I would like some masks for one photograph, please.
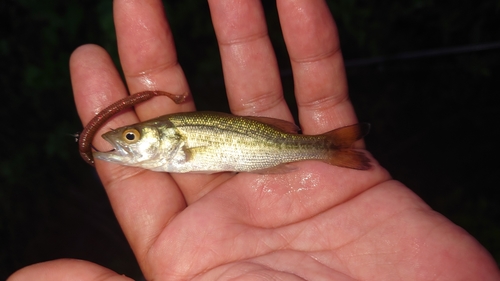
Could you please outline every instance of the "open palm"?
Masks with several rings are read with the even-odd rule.
[[[306,161],[294,164],[299,169],[283,174],[221,173],[212,175],[159,173],[97,161],[96,166],[117,217],[147,280],[225,280],[239,278],[246,280],[499,280],[498,269],[485,249],[467,233],[434,211],[402,184],[391,179],[389,174],[373,160],[374,167],[368,171],[359,171],[331,166],[317,161]],[[301,126],[304,134],[317,134],[357,122],[348,94],[341,53],[334,23],[326,4],[318,0],[278,0],[277,4],[284,36],[291,59]],[[211,14],[219,43],[229,103],[233,114],[267,116],[293,121],[283,97],[276,60],[268,37],[262,9],[258,0],[231,1],[209,0]],[[114,12],[120,56],[129,93],[150,90],[160,90],[176,93],[190,92],[177,60],[172,37],[159,0],[115,0]],[[76,50],[71,59],[71,74],[78,111],[85,125],[99,109],[127,95],[127,91],[107,54],[98,46],[86,45]],[[78,276],[85,280],[119,280],[127,278],[89,262],[70,260],[59,260],[28,267],[12,276],[12,280],[35,279],[45,272],[48,280],[57,280],[69,276]],[[114,119],[101,131],[174,112],[195,110],[192,99],[179,106],[166,98],[158,97]],[[93,143],[98,147],[107,147],[105,142],[99,137]]]

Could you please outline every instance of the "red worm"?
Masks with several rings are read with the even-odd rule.
[[[175,95],[167,92],[159,91],[146,91],[128,96],[110,105],[99,112],[85,127],[78,137],[79,149],[80,154],[85,161],[94,167],[94,161],[92,153],[92,141],[98,129],[114,115],[124,109],[129,108],[135,105],[148,100],[156,96],[166,96],[172,99],[176,103],[178,104],[183,102],[187,96],[187,94],[179,95]]]

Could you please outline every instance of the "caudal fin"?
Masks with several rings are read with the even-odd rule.
[[[332,165],[354,169],[362,170],[366,170],[371,167],[370,160],[363,152],[351,148],[354,142],[364,137],[370,131],[370,124],[366,123],[361,123],[336,129],[327,133],[323,134],[328,137],[331,145],[328,157],[329,158],[324,161]]]

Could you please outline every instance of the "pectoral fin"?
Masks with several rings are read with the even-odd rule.
[[[186,161],[187,162],[188,162],[193,159],[196,155],[197,154],[203,153],[204,151],[207,147],[205,146],[201,146],[197,147],[184,147],[183,150],[185,155]]]

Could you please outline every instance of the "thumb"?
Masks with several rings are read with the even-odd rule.
[[[71,280],[92,281],[96,280],[103,281],[129,281],[133,279],[120,275],[109,269],[88,261],[72,259],[59,259],[56,260],[38,263],[23,268],[17,271],[10,276],[7,281],[41,280],[53,281],[64,280]]]

